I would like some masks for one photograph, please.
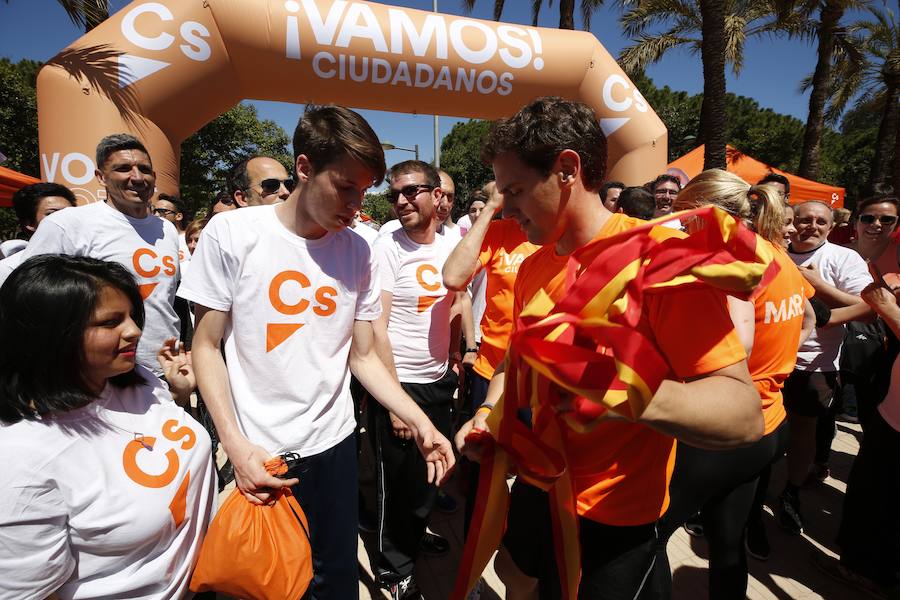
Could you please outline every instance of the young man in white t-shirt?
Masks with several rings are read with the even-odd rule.
[[[783,393],[791,435],[787,454],[788,482],[778,501],[776,513],[780,527],[792,533],[802,533],[803,525],[798,491],[807,478],[816,452],[817,427],[833,428],[835,412],[833,406],[841,348],[845,331],[845,326],[815,329],[799,349],[795,369],[785,382]],[[833,308],[861,303],[860,293],[872,280],[864,260],[856,251],[828,242],[827,238],[834,225],[832,209],[822,202],[810,201],[794,207],[796,233],[791,236],[790,257],[815,290],[815,296]]]
[[[365,190],[383,178],[384,160],[379,139],[362,117],[349,109],[333,107],[309,107],[295,130],[293,144],[298,185],[284,203],[244,208],[214,217],[203,231],[179,296],[194,302],[197,318],[192,352],[199,386],[217,428],[221,444],[234,465],[237,487],[254,503],[270,502],[274,491],[290,485],[309,519],[314,574],[311,596],[317,600],[356,598],[358,594],[357,547],[357,452],[353,434],[355,422],[349,388],[351,370],[376,399],[404,420],[428,465],[429,477],[439,482],[455,462],[449,443],[401,388],[375,352],[376,320],[381,313],[379,277],[368,243],[348,229],[361,204]],[[262,464],[272,456],[290,452],[299,455],[284,480],[268,475]],[[224,339],[226,365],[219,348]]]
[[[35,255],[48,254],[64,254],[88,257],[120,263],[134,275],[143,299],[146,321],[137,352],[137,362],[159,377],[164,375],[155,357],[166,339],[179,336],[179,319],[174,308],[175,293],[180,276],[178,257],[178,232],[172,223],[152,215],[150,201],[155,189],[155,173],[148,151],[139,140],[129,134],[113,134],[102,139],[96,149],[97,178],[106,188],[107,200],[56,212],[43,220],[23,253],[23,261]]]
[[[403,388],[420,406],[443,433],[450,434],[453,395],[458,383],[457,375],[449,365],[452,341],[450,321],[452,307],[457,295],[444,288],[440,273],[455,243],[436,233],[438,223],[437,208],[442,198],[442,183],[434,166],[418,161],[405,161],[391,168],[388,175],[389,197],[402,227],[391,234],[379,236],[373,247],[381,275],[382,321],[386,322],[389,345],[379,345],[380,349],[390,348],[390,354],[382,357],[385,362],[393,365]],[[377,405],[369,410],[369,429],[378,465],[379,555],[376,568],[380,584],[397,597],[407,597],[415,592],[412,574],[415,561],[421,550],[434,553],[445,551],[446,540],[425,532],[427,517],[436,500],[437,488],[426,484],[424,477],[425,464],[407,442],[411,435],[399,418]],[[463,303],[469,296],[460,293],[459,298]]]

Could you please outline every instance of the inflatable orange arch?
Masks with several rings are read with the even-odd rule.
[[[611,56],[591,33],[513,25],[350,0],[136,0],[54,57],[38,74],[37,91],[42,178],[68,185],[84,203],[103,199],[104,191],[94,176],[94,153],[97,142],[105,135],[126,130],[143,140],[152,156],[159,190],[177,194],[180,143],[199,128],[243,99],[344,105],[357,108],[490,119],[507,116],[540,95],[557,95],[586,102],[594,109],[609,140],[609,178],[637,185],[666,170],[666,127]]]

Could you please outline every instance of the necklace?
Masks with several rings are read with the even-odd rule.
[[[145,441],[145,437],[143,433],[122,427],[114,423],[110,420],[101,416],[98,413],[98,415],[104,423],[127,434],[131,435],[133,440],[138,442],[145,449],[152,451],[153,447]],[[129,414],[121,398],[117,398],[118,402],[122,409],[122,414]],[[112,412],[108,407],[103,407],[108,411]]]

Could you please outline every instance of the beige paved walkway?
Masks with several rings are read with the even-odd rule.
[[[770,513],[766,524],[773,550],[771,559],[766,562],[751,560],[748,596],[751,600],[849,600],[861,597],[858,593],[830,579],[815,568],[810,559],[811,553],[823,551],[834,556],[834,538],[838,525],[842,500],[851,463],[858,450],[859,426],[839,422],[831,460],[832,476],[825,483],[803,491],[802,496],[807,532],[802,536],[789,536],[780,531]],[[668,545],[673,578],[673,600],[698,600],[707,598],[707,558],[705,541],[691,538],[680,528]],[[431,524],[432,530],[447,537],[452,543],[450,555],[436,559],[422,559],[417,565],[417,578],[427,600],[441,600],[447,598],[452,587],[462,543],[462,510],[453,515],[435,514]],[[373,541],[360,539],[360,595],[363,600],[379,597],[372,578],[364,541]],[[484,575],[487,585],[481,599],[488,600],[505,597],[505,589],[490,568]],[[776,468],[770,491],[770,502],[784,484],[784,462]]]

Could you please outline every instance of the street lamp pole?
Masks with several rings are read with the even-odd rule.
[[[439,132],[439,118],[436,114],[433,116],[434,154],[434,160],[435,168],[440,168],[440,155]],[[432,0],[433,8],[433,12],[437,13],[438,11],[437,0]]]
[[[408,148],[398,147],[391,143],[386,141],[381,143],[382,150],[397,150],[409,152],[414,153],[416,161],[420,160],[419,159],[419,144],[417,143],[415,144],[413,149]]]

